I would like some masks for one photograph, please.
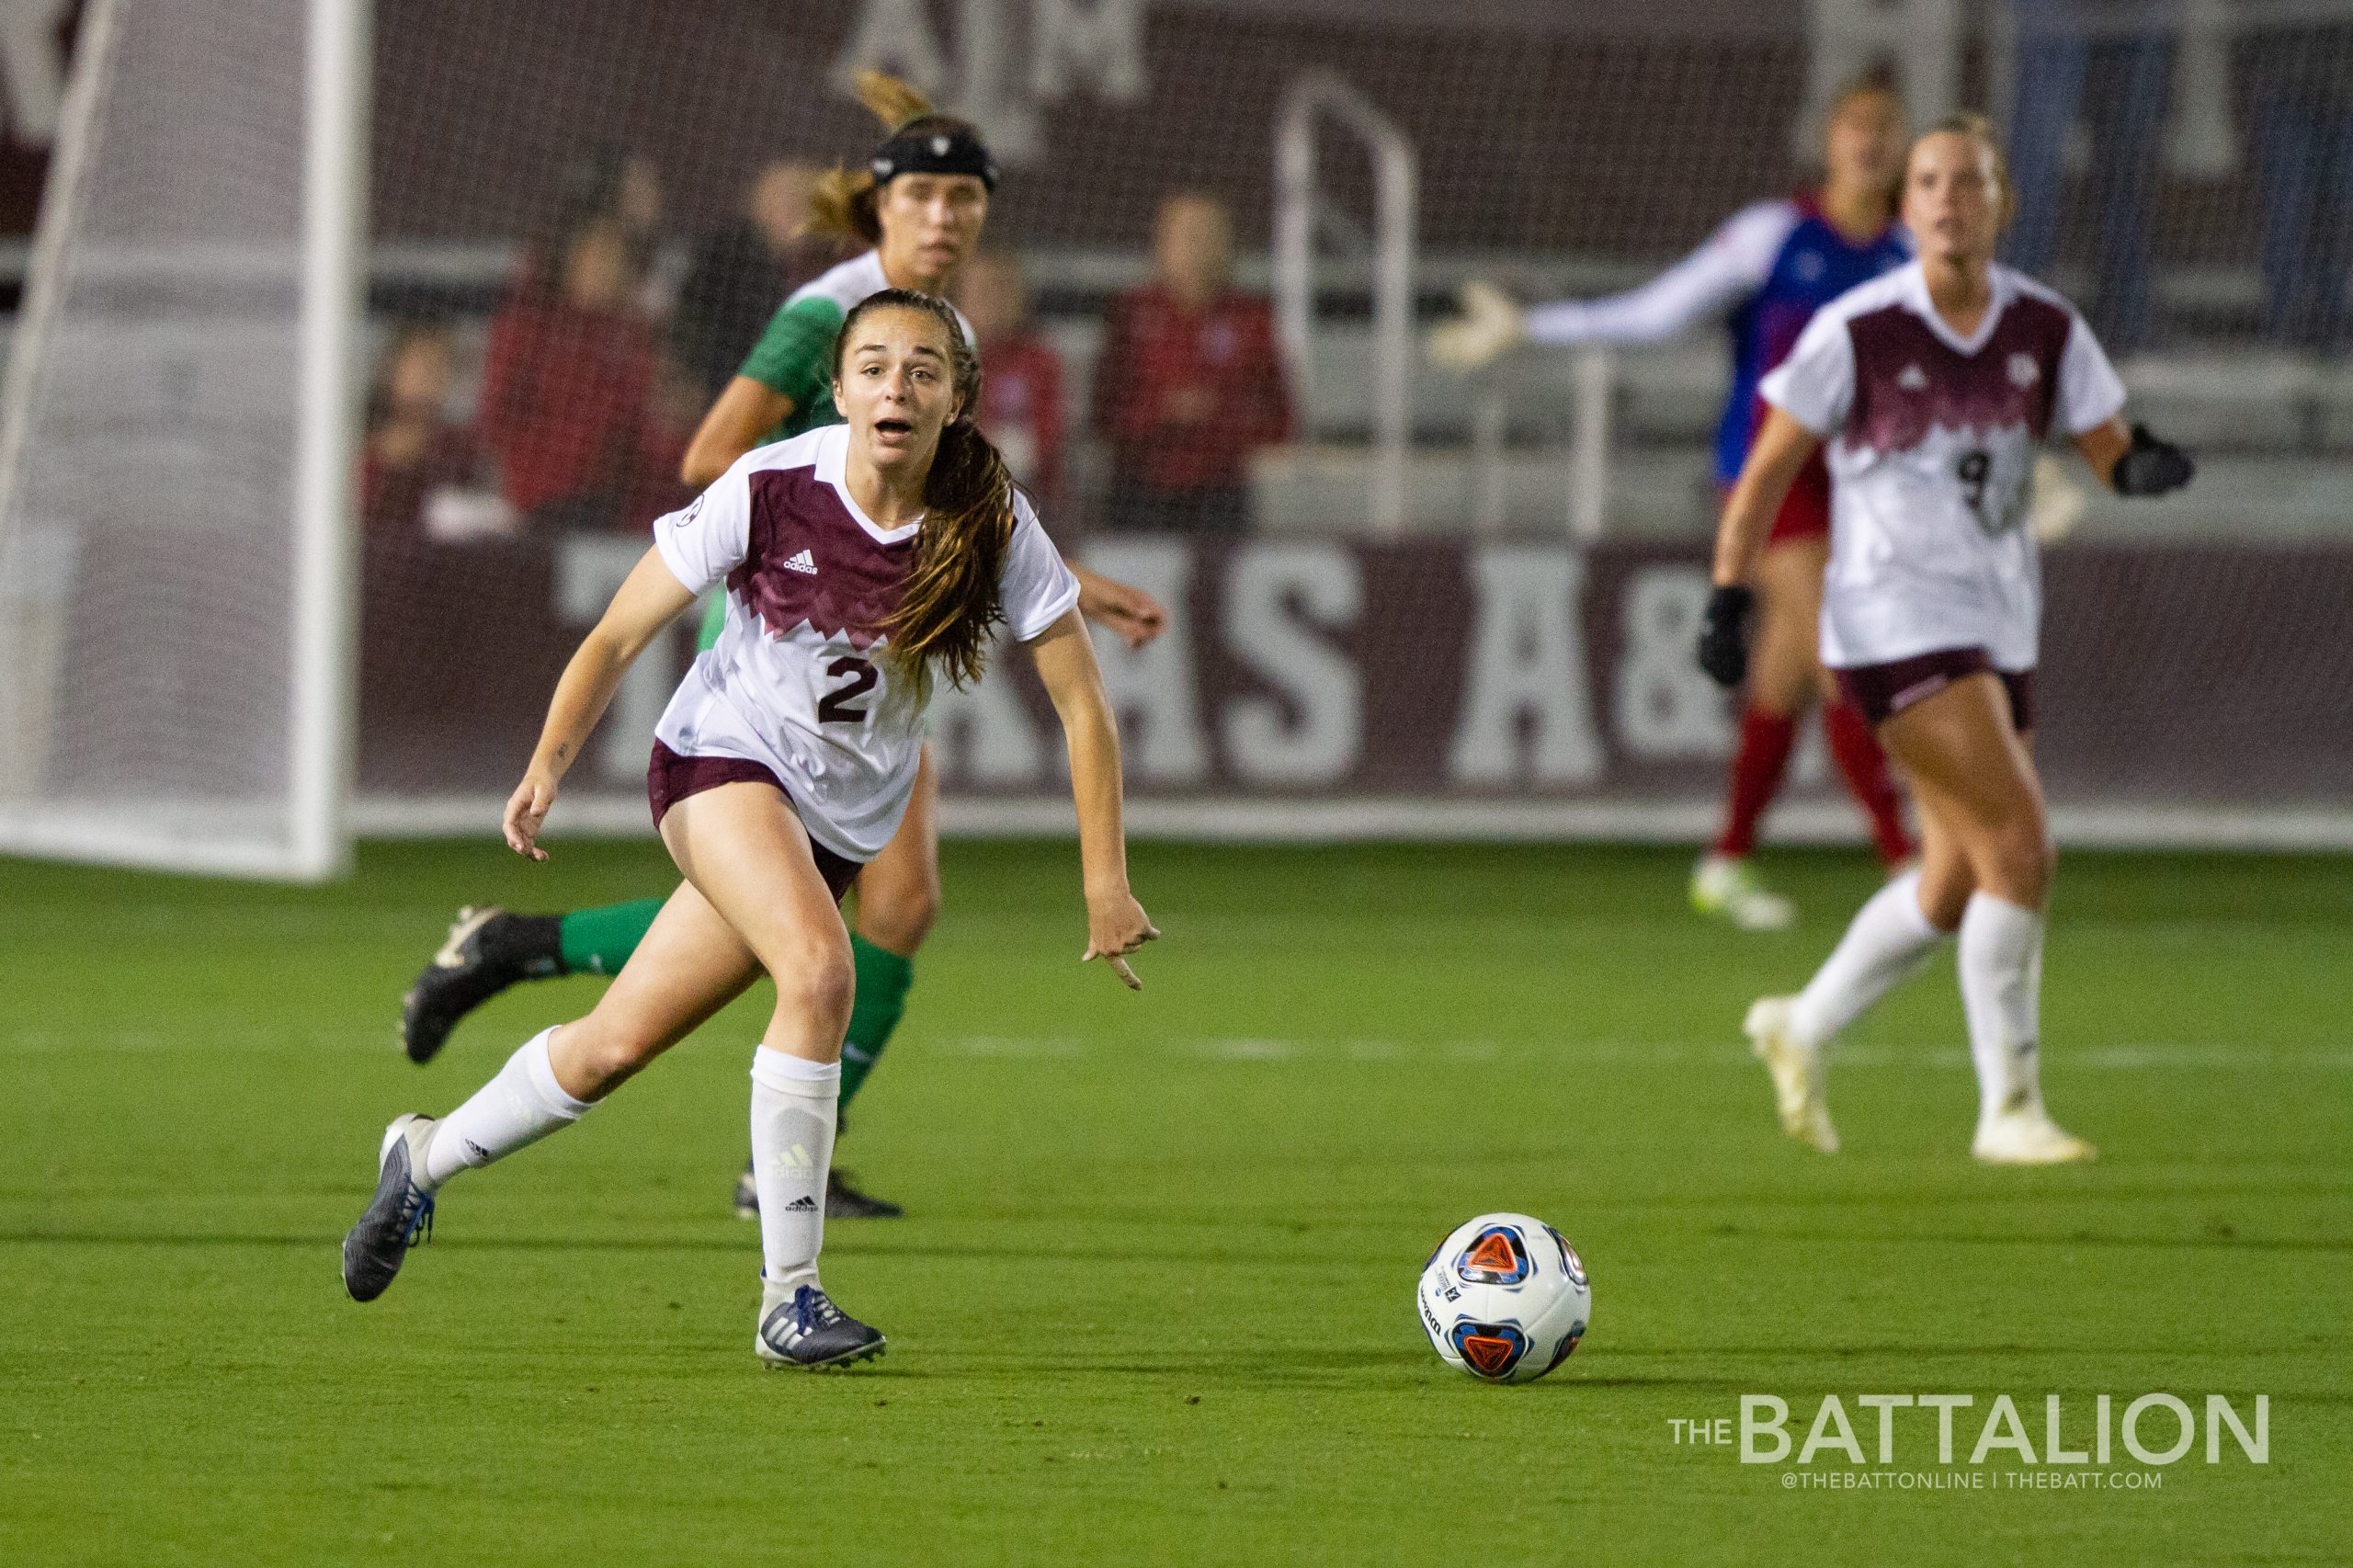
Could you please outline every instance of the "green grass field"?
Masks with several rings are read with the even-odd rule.
[[[2048,963],[2045,1080],[2059,1118],[2102,1146],[2093,1167],[1995,1173],[1966,1158],[1974,1098],[1947,959],[1854,1031],[1831,1085],[1847,1152],[1826,1160],[1782,1139],[1733,1027],[1751,995],[1802,983],[1871,881],[1859,856],[1781,854],[1771,863],[1808,916],[1790,935],[1742,937],[1684,911],[1680,853],[1590,848],[1139,849],[1135,883],[1167,936],[1143,957],[1141,997],[1086,967],[1074,853],[1066,845],[949,846],[949,902],[900,1037],[857,1110],[841,1160],[912,1214],[829,1231],[827,1283],[892,1337],[884,1361],[835,1377],[765,1373],[750,1356],[758,1243],[724,1204],[742,1151],[756,992],[575,1130],[445,1191],[437,1237],[379,1304],[344,1298],[335,1244],[372,1185],[377,1134],[392,1113],[454,1105],[532,1030],[590,1004],[593,980],[526,987],[485,1009],[431,1069],[411,1068],[392,1041],[396,998],[460,901],[560,908],[665,886],[655,848],[564,843],[538,869],[483,843],[371,847],[344,885],[301,892],[0,862],[0,1047],[11,1110],[0,1153],[0,1562],[21,1563],[638,1562],[2319,1562],[2352,1554],[2353,861],[2322,858],[2070,856],[2063,865]],[[2194,1452],[2135,1490],[1822,1490],[1790,1479],[1851,1463],[1742,1465],[1734,1450],[1676,1443],[1669,1421],[1736,1416],[1744,1392],[1783,1397],[1800,1438],[1823,1397],[1876,1392],[1965,1392],[1964,1450],[1994,1394],[2013,1395],[2038,1449],[2052,1392],[2082,1447],[2096,1394],[2270,1397],[2269,1462]],[[1579,1244],[1595,1280],[1592,1333],[1549,1381],[1496,1390],[1444,1369],[1420,1336],[1410,1298],[1422,1258],[1452,1223],[1498,1207],[1545,1216]],[[1932,1417],[1899,1419],[1897,1471],[1969,1475],[1936,1462]]]

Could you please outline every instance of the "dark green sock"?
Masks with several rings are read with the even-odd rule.
[[[650,898],[569,913],[561,917],[559,929],[561,960],[563,973],[617,974],[647,932],[665,900]]]
[[[847,1107],[866,1080],[901,1019],[913,975],[912,960],[852,936],[856,990],[853,1009],[846,1033],[841,1063],[840,1105]]]

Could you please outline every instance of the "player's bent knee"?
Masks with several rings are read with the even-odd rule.
[[[577,1098],[598,1101],[656,1058],[669,1042],[593,1014],[563,1028],[551,1042],[551,1063],[560,1085]]]
[[[779,1011],[825,1024],[847,1024],[855,994],[855,972],[846,946],[838,944],[807,949],[770,967],[770,973],[777,989]]]
[[[2035,812],[2004,825],[1989,843],[1988,865],[1982,878],[1990,892],[2030,907],[2040,906],[2048,887],[2056,855],[2040,812]]]

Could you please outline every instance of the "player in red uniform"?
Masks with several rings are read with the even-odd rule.
[[[1432,331],[1431,358],[1457,370],[1474,369],[1521,341],[1561,347],[1657,343],[1722,315],[1733,339],[1733,376],[1714,445],[1717,484],[1729,490],[1764,416],[1756,383],[1789,354],[1810,316],[1830,299],[1910,259],[1912,243],[1894,215],[1905,135],[1903,105],[1888,87],[1867,81],[1849,87],[1834,101],[1825,122],[1824,185],[1798,198],[1756,202],[1727,220],[1698,250],[1651,281],[1620,296],[1520,308],[1490,285],[1472,283],[1464,290],[1465,316]],[[1777,513],[1756,574],[1761,619],[1720,835],[1695,868],[1689,890],[1694,908],[1751,930],[1785,927],[1795,916],[1789,901],[1763,886],[1750,862],[1761,819],[1779,791],[1795,743],[1797,722],[1819,697],[1832,756],[1869,820],[1875,847],[1892,870],[1912,857],[1899,794],[1868,725],[1838,692],[1823,667],[1814,641],[1829,536],[1829,478],[1818,460],[1802,472]]]
[[[381,1296],[430,1220],[441,1185],[570,1125],[764,974],[775,983],[777,1004],[754,1057],[751,1126],[762,1235],[764,1295],[754,1349],[769,1364],[822,1368],[880,1354],[883,1335],[836,1309],[816,1275],[853,979],[847,933],[836,906],[861,864],[892,841],[915,789],[926,699],[939,682],[979,678],[994,627],[1027,645],[1066,732],[1085,876],[1088,949],[1136,985],[1123,957],[1157,934],[1127,884],[1118,737],[1077,604],[1079,587],[970,414],[978,402],[979,365],[950,307],[931,296],[886,290],[852,307],[836,343],[831,394],[848,421],[752,450],[685,509],[656,520],[655,540],[560,679],[539,745],[506,811],[505,835],[517,852],[544,859],[536,840],[565,774],[634,658],[708,588],[726,585],[726,630],[690,668],[658,726],[648,785],[656,826],[684,880],[589,1017],[534,1035],[487,1085],[446,1118],[401,1116],[385,1131],[376,1194],[343,1245],[345,1282],[356,1301]]]

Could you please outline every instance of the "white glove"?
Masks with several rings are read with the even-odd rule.
[[[1521,307],[1495,285],[1476,278],[1464,284],[1458,294],[1461,315],[1430,330],[1425,348],[1429,361],[1438,366],[1464,375],[1482,369],[1523,342],[1527,334]]]
[[[2031,475],[2029,522],[2034,538],[2042,545],[2054,544],[2066,538],[2081,520],[2087,507],[2087,497],[2057,457],[2047,452],[2038,458]]]

